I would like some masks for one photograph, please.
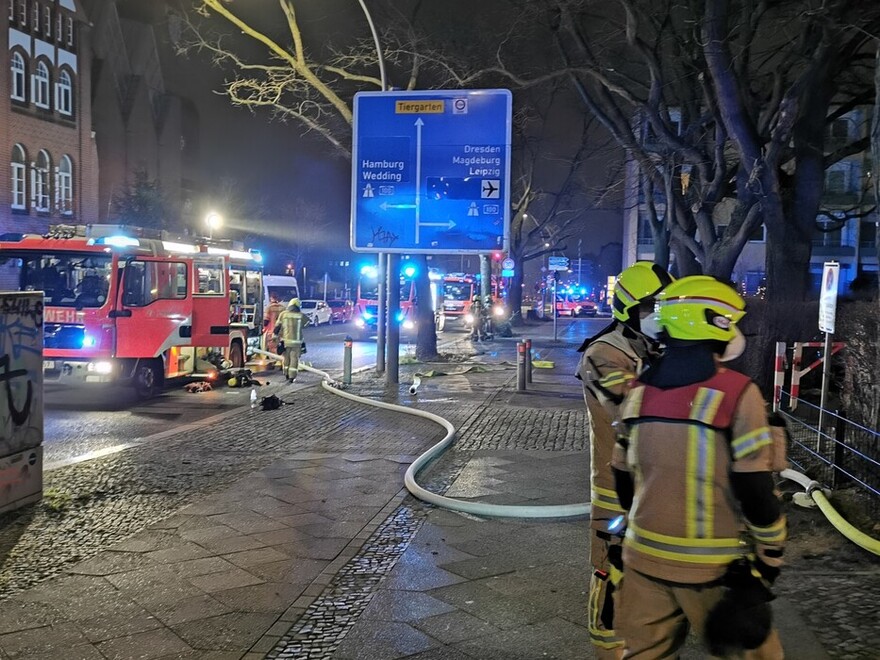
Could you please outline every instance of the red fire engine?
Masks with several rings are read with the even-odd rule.
[[[213,378],[222,367],[244,367],[249,337],[258,337],[263,314],[261,256],[227,242],[171,238],[166,232],[114,225],[54,226],[47,235],[5,235],[0,243],[0,290],[19,291],[40,290],[44,292],[44,382],[48,385],[76,385],[116,383],[133,385],[142,397],[154,395],[165,379],[188,376]]]
[[[378,269],[373,266],[366,266],[361,269],[357,290],[357,297],[353,317],[357,338],[365,340],[377,332],[378,318]],[[414,318],[415,283],[414,279],[415,271],[410,267],[403,266],[400,276],[400,303],[397,320],[401,327],[402,332],[412,331],[415,327]]]
[[[473,321],[470,312],[474,295],[479,295],[479,287],[474,277],[463,273],[450,273],[443,277],[442,300],[438,316],[438,329],[443,330],[448,321],[462,321],[469,327]]]

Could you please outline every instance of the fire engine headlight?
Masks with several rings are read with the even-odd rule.
[[[414,328],[415,326],[414,322],[410,320],[406,320],[403,324],[403,328],[410,330]]]
[[[363,328],[366,324],[364,319],[362,318],[357,318],[355,321],[355,325],[359,328]]]
[[[504,308],[501,306],[495,306],[493,309],[493,314],[498,317],[503,316],[505,312]]]
[[[90,335],[84,335],[82,341],[82,348],[90,348],[96,346],[97,341],[95,337]]]
[[[89,362],[87,368],[88,371],[98,374],[105,375],[109,374],[113,371],[113,366],[111,362],[107,361],[101,361],[99,362]]]
[[[466,314],[464,318],[467,323],[472,323],[474,320],[474,318],[472,314]]]

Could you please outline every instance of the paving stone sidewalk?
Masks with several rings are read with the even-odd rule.
[[[421,660],[591,657],[585,622],[587,520],[488,520],[424,506],[402,490],[403,472],[413,459],[443,436],[436,424],[360,406],[316,390],[297,405],[190,430],[158,447],[137,447],[114,458],[131,462],[124,475],[143,490],[182,455],[210,466],[215,453],[229,478],[224,487],[187,488],[188,481],[209,483],[202,469],[175,478],[180,494],[160,492],[163,512],[151,508],[140,532],[127,528],[103,550],[81,562],[68,562],[62,574],[31,587],[23,583],[0,606],[0,658],[370,658],[415,658]],[[486,369],[426,379],[417,397],[388,389],[368,374],[361,374],[352,390],[436,412],[456,423],[460,437],[455,449],[436,462],[422,481],[435,491],[498,503],[571,503],[587,498],[586,416],[572,374],[576,337],[557,344],[538,338],[542,357],[557,360],[555,371],[537,371],[530,392],[515,392],[511,342],[496,341],[477,357]],[[836,658],[876,658],[876,630],[851,604],[862,606],[877,580],[876,564],[858,564],[863,588],[827,582],[803,569],[801,559],[776,605],[782,636],[792,658],[825,658],[818,635]],[[820,583],[822,603],[845,615],[832,621],[809,608],[807,621],[797,603],[815,594]],[[401,381],[408,385],[415,370],[463,371],[470,363],[401,366]],[[824,641],[847,634],[850,642],[841,649]],[[95,510],[79,520],[94,527]],[[100,475],[101,461],[94,461],[91,476]],[[140,475],[137,469],[153,463],[157,468]],[[831,540],[824,546],[831,556],[838,547]],[[693,646],[685,657],[702,657]]]

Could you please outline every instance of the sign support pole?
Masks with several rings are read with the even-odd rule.
[[[378,253],[378,271],[377,280],[378,290],[377,313],[376,365],[377,374],[383,374],[385,371],[385,345],[386,325],[385,321],[386,317],[386,253]]]
[[[817,440],[816,451],[821,454],[823,444],[823,426],[825,407],[830,378],[830,373],[829,364],[832,352],[832,333],[826,331],[825,336],[823,358],[822,373],[818,427],[819,430]]]
[[[551,297],[551,305],[553,313],[554,342],[558,340],[558,335],[557,331],[558,327],[558,315],[559,317],[556,301],[557,303],[557,292],[559,276],[558,271],[554,271],[554,279]]]
[[[388,253],[387,258],[388,264],[386,273],[388,285],[387,347],[386,358],[387,366],[385,374],[386,385],[397,385],[399,381],[399,363],[400,325],[397,319],[400,306],[400,254]]]

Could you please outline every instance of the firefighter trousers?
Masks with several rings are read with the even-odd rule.
[[[296,379],[301,351],[301,342],[285,342],[284,352],[282,358],[282,372],[286,378],[292,380]]]
[[[591,529],[590,565],[591,569],[588,608],[588,628],[595,655],[600,660],[619,660],[622,656],[624,642],[607,623],[612,623],[616,598],[615,588],[612,584],[612,568],[608,559],[610,542],[600,537],[597,530]]]
[[[671,583],[646,576],[624,566],[624,575],[617,601],[619,609],[616,624],[619,633],[625,639],[625,651],[622,658],[643,660],[678,657],[678,652],[684,644],[691,625],[699,633],[701,640],[707,614],[722,597],[723,587],[714,582],[708,585]],[[735,656],[738,660],[780,660],[785,657],[777,631],[773,629],[760,648]]]

